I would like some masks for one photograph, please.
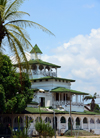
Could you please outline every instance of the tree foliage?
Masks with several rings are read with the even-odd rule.
[[[29,26],[29,27],[33,26],[34,27],[38,27],[44,31],[48,33],[53,35],[54,34],[47,29],[41,25],[35,22],[27,20],[23,20],[22,17],[24,15],[30,15],[27,13],[22,11],[18,11],[19,8],[24,1],[25,0],[0,0],[0,47],[1,49],[5,48],[5,42],[7,42],[7,44],[12,51],[16,57],[17,62],[18,61],[20,69],[20,59],[21,55],[22,57],[26,62],[27,60],[24,51],[24,50],[30,48],[28,47],[32,46],[30,42],[28,41],[30,40],[29,36],[24,29]],[[5,40],[3,44],[3,41],[5,37],[6,41]],[[27,62],[27,66],[28,68],[28,64]]]
[[[36,130],[39,134],[39,136],[43,136],[45,138],[48,136],[49,137],[53,137],[54,135],[54,130],[50,125],[50,123],[45,123],[43,120],[42,122],[42,118],[41,120],[36,122],[35,127]]]
[[[10,60],[8,56],[4,55],[3,56],[0,52],[0,112],[5,113],[3,112],[10,113],[18,113],[22,112],[25,108],[27,104],[27,103],[31,102],[31,101],[33,97],[33,91],[29,89],[31,86],[31,82],[30,82],[28,77],[27,74],[23,73],[22,74],[22,79],[20,79],[20,74],[18,73],[16,73],[15,69],[12,68],[12,65]],[[22,82],[22,88],[21,85],[21,80]]]
[[[95,100],[99,95],[95,92],[93,96],[92,95],[86,96],[85,95],[84,100],[87,100],[85,101],[90,100],[91,100],[91,111],[94,111],[95,107]]]

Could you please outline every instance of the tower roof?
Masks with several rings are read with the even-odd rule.
[[[36,43],[35,45],[31,51],[29,52],[32,53],[41,53],[42,55],[42,52],[37,45]]]

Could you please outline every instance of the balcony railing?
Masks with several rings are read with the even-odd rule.
[[[55,101],[51,104],[54,106],[59,106],[66,105],[64,106],[70,105],[70,101]],[[83,106],[85,105],[81,102],[71,102],[71,105],[74,106]]]
[[[43,71],[39,70],[40,71],[34,70],[33,71],[33,75],[39,75],[50,76],[57,77],[57,76],[56,72]]]

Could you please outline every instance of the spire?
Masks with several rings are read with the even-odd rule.
[[[36,43],[35,45],[31,51],[29,52],[32,53],[38,53],[42,54],[42,52],[37,45]]]

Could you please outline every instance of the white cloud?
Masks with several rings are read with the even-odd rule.
[[[54,51],[54,55],[50,56],[45,55],[44,54],[43,59],[55,64],[60,65],[61,65],[61,70],[60,68],[58,72],[60,76],[76,80],[76,82],[72,84],[72,89],[74,89],[92,93],[96,92],[100,94],[100,73],[100,28],[98,29],[92,29],[89,35],[79,35],[75,37],[70,39],[69,42],[65,43],[53,50]]]

